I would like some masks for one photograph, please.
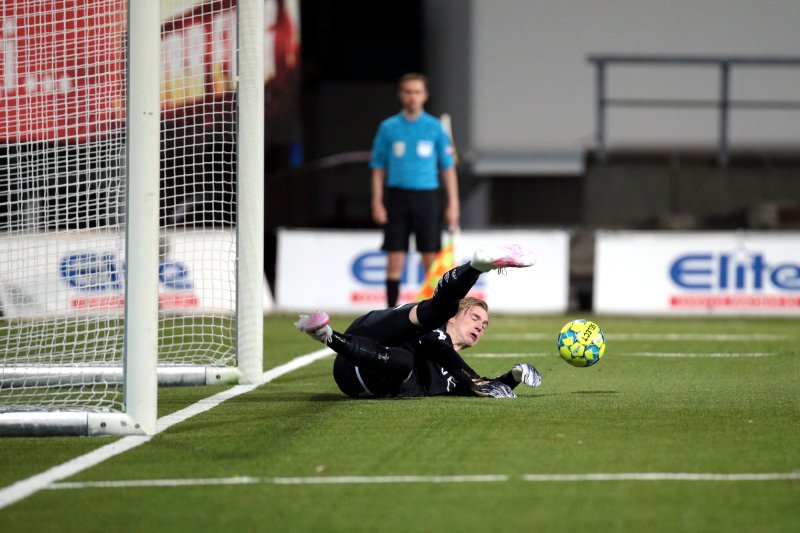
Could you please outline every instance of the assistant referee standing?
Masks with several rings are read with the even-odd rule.
[[[428,79],[418,72],[402,75],[398,82],[398,94],[403,111],[384,120],[379,127],[373,143],[370,165],[372,172],[372,216],[375,223],[384,227],[384,241],[382,249],[388,253],[386,285],[388,307],[394,307],[398,301],[400,281],[407,253],[410,234],[415,234],[417,251],[421,254],[423,266],[427,272],[441,246],[442,223],[452,230],[459,226],[460,212],[457,181],[451,140],[439,120],[423,110],[428,97]],[[442,210],[439,177],[440,172],[446,195],[446,206]]]

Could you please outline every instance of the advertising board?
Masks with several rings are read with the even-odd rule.
[[[788,315],[800,315],[800,232],[663,232],[601,231],[596,234],[594,284],[594,310],[599,313],[652,314]]]
[[[383,235],[378,231],[331,231],[282,229],[278,235],[278,260],[276,278],[276,307],[282,311],[307,311],[321,310],[340,313],[359,313],[386,306],[385,285],[386,256],[380,249]],[[533,249],[538,259],[536,265],[529,269],[509,269],[505,276],[494,273],[482,276],[470,295],[485,299],[492,311],[507,313],[530,313],[565,312],[568,301],[569,235],[564,231],[461,231],[455,254],[456,264],[467,262],[476,248],[513,243],[523,244]],[[400,303],[413,301],[425,276],[418,253],[412,252],[408,257],[401,281]]]

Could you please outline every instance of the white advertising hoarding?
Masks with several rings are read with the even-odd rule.
[[[653,314],[788,315],[800,315],[800,232],[667,232],[601,231],[596,233],[594,284],[594,311],[600,313]]]
[[[282,311],[308,311],[320,310],[339,313],[360,313],[386,306],[385,281],[386,256],[380,249],[383,234],[379,231],[284,230],[279,230],[276,281],[276,307]],[[482,276],[470,294],[485,299],[493,312],[510,313],[558,313],[566,311],[568,302],[569,234],[565,231],[462,231],[458,240],[455,255],[457,264],[467,262],[476,248],[513,243],[520,243],[533,249],[537,257],[537,265],[528,269],[509,269],[505,276],[494,273]],[[419,254],[412,252],[408,257],[401,282],[400,302],[414,301],[424,276]]]
[[[4,265],[4,271],[0,273],[0,307],[4,316],[14,318],[29,318],[81,313],[122,313],[124,306],[125,233],[100,231],[80,231],[58,235],[10,234],[0,236],[0,264]],[[214,312],[234,312],[236,308],[236,282],[235,278],[236,238],[233,230],[187,230],[162,233],[159,267],[159,308],[164,311],[201,313]],[[264,282],[265,312],[272,308],[272,298]]]

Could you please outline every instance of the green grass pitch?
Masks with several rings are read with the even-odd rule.
[[[168,429],[149,442],[63,481],[73,482],[142,481],[144,486],[45,489],[0,511],[0,532],[167,531],[554,531],[715,531],[800,532],[800,330],[795,319],[644,319],[587,316],[603,327],[609,343],[599,364],[586,369],[570,367],[558,357],[554,343],[561,326],[574,316],[494,317],[482,343],[465,356],[480,373],[496,376],[522,360],[537,366],[544,378],[540,389],[517,388],[519,399],[440,398],[352,401],[340,394],[331,377],[332,357],[317,361]],[[0,440],[0,487],[4,487],[114,441],[110,438],[8,438]],[[293,329],[291,316],[275,316],[265,319],[265,370],[321,347]],[[160,389],[159,417],[182,408],[225,388]],[[153,486],[153,480],[201,480],[209,481],[175,486]],[[778,479],[738,478],[739,474],[778,474]],[[342,330],[352,317],[334,317],[333,325]],[[239,484],[219,484],[224,479],[247,481]]]

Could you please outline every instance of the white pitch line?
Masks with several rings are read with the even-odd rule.
[[[153,436],[128,436],[25,479],[0,489],[0,509],[26,498],[58,481],[76,474],[149,441]],[[257,385],[237,385],[176,412],[158,419],[156,433],[157,434],[176,424],[209,410],[227,400],[253,390]],[[267,383],[285,374],[333,354],[332,350],[325,348],[296,358],[263,373],[262,384]]]
[[[559,354],[555,352],[514,353],[479,353],[467,354],[467,358],[515,358],[538,357],[548,357]]]
[[[636,357],[634,356],[649,357],[682,358],[706,358],[751,357],[766,357],[778,355],[778,352],[733,352],[729,353],[715,352],[706,353],[660,352],[614,352],[613,355],[617,356]],[[514,359],[540,357],[547,357],[558,356],[558,352],[551,352],[513,353],[478,353],[468,354],[466,358]]]
[[[272,478],[242,477],[183,479],[124,480],[112,481],[64,482],[54,483],[45,488],[49,490],[68,490],[100,488],[178,487],[185,486],[265,484],[286,485],[352,484],[390,484],[413,483],[464,483],[503,482],[511,479],[506,475],[451,475],[433,476],[411,475],[396,475],[394,476],[329,476],[307,477],[276,477]]]
[[[603,481],[761,481],[784,480],[795,480],[800,479],[800,473],[796,471],[785,473],[678,473],[661,472],[645,473],[605,473],[583,474],[528,474],[523,476],[524,481],[545,482]]]
[[[621,356],[665,357],[680,358],[723,358],[746,357],[766,357],[778,355],[778,352],[751,352],[729,353],[686,353],[678,352],[674,353],[664,352],[633,352],[627,353],[626,352],[614,354]]]
[[[390,484],[413,483],[464,483],[487,482],[505,482],[511,478],[507,475],[452,475],[434,476],[412,475],[396,475],[394,476],[357,476],[281,477],[273,478],[267,482],[280,485],[339,484]]]
[[[736,342],[782,340],[786,339],[790,336],[783,334],[693,334],[671,333],[607,333],[607,339],[616,341],[639,340],[682,341],[688,340],[697,341],[731,341]],[[537,333],[491,333],[491,339],[508,340],[545,340],[550,339],[554,340],[558,337],[557,333],[553,334]]]
[[[70,482],[56,482],[44,488],[51,490],[69,490],[103,488],[128,488],[161,487],[200,486],[223,485],[234,485],[257,484],[263,483],[262,479],[257,477],[241,476],[236,477],[214,478],[161,479],[124,480],[104,481]]]
[[[719,481],[726,482],[800,480],[800,471],[788,472],[756,473],[718,473],[658,472],[560,474],[526,474],[521,476],[503,475],[448,475],[434,476],[412,475],[376,476],[342,476],[282,477],[264,478],[244,476],[218,478],[129,480],[73,482],[65,482],[53,483],[45,488],[49,490],[73,490],[90,489],[168,487],[228,485],[270,484],[275,485],[340,485],[393,484],[492,483],[515,481],[536,482],[632,481]]]
[[[536,340],[551,339],[555,340],[558,336],[558,332],[552,334],[538,333],[491,333],[491,339],[498,340]]]
[[[689,334],[673,333],[651,334],[642,333],[640,334],[612,333],[606,336],[611,340],[656,340],[679,341],[689,340],[702,341],[754,341],[783,340],[789,337],[787,335],[779,334]]]

